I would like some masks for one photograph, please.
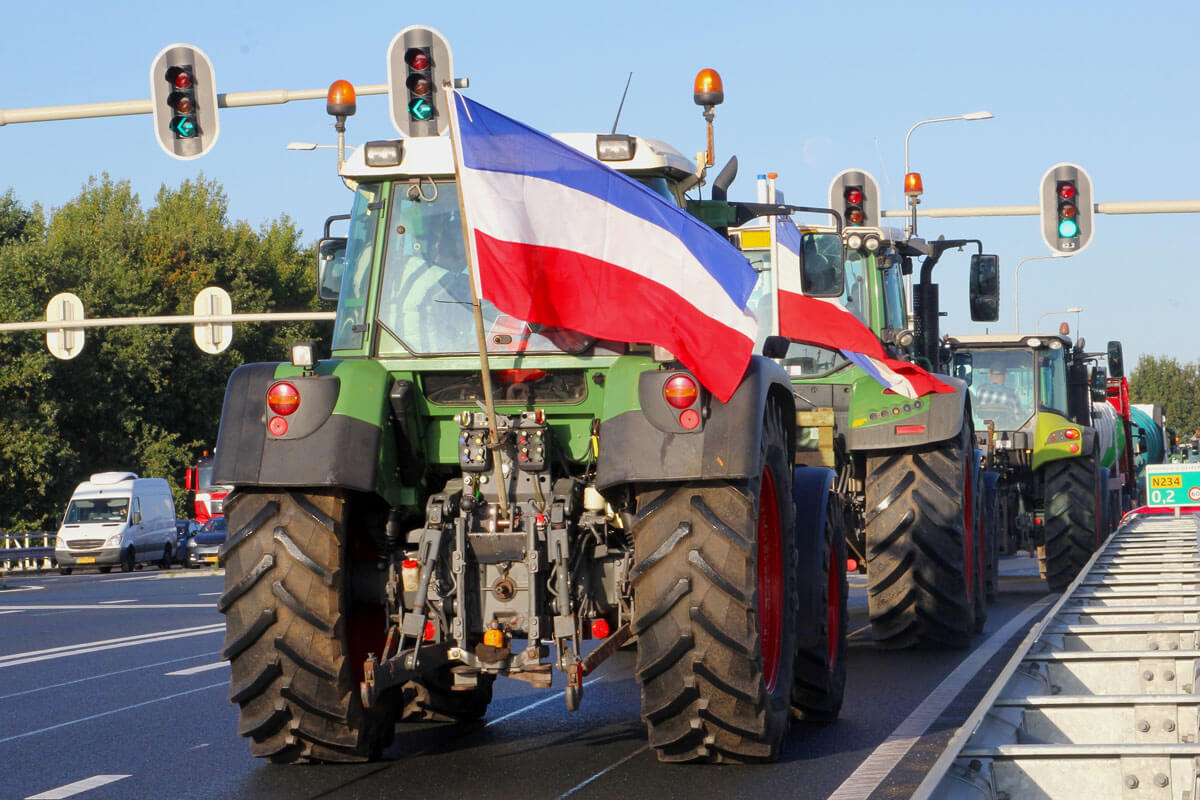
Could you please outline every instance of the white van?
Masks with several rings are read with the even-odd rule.
[[[160,478],[140,478],[131,472],[106,472],[94,474],[74,491],[57,536],[55,551],[59,572],[69,575],[75,567],[99,567],[101,572],[109,572],[115,564],[127,573],[140,563],[154,562],[164,569],[170,569],[176,536],[174,501],[167,482]]]

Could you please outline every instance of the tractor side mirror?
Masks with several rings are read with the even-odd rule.
[[[1109,341],[1107,345],[1107,351],[1108,373],[1112,378],[1124,378],[1123,353],[1121,341]]]
[[[993,322],[998,321],[999,307],[999,273],[998,256],[990,254],[975,254],[971,256],[969,285],[971,317],[972,321]]]
[[[805,295],[813,297],[840,297],[845,291],[844,249],[841,235],[831,232],[804,231],[802,235],[800,263],[802,290]]]
[[[344,270],[347,241],[345,237],[322,238],[318,243],[317,250],[317,273],[318,295],[321,300],[334,301],[338,300]]]

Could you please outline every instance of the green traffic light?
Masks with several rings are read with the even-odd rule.
[[[1079,233],[1079,228],[1077,222],[1071,218],[1060,219],[1058,226],[1058,236],[1061,238],[1075,238]]]
[[[411,117],[415,120],[422,121],[426,121],[432,118],[434,111],[432,104],[426,98],[414,98],[408,105],[408,110]]]
[[[171,121],[170,128],[177,137],[186,139],[195,137],[198,132],[197,127],[194,120],[188,117],[176,117]]]

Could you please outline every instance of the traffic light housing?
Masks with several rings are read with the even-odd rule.
[[[829,190],[829,206],[842,214],[843,223],[847,228],[858,227],[880,227],[882,223],[879,201],[880,195],[877,182],[870,174],[860,170],[850,169],[839,173],[832,181]]]
[[[393,123],[397,130],[406,137],[435,136],[444,133],[450,123],[442,91],[443,81],[453,80],[452,54],[446,40],[437,30],[423,26],[408,26],[395,36],[388,49],[388,93]]]
[[[188,161],[203,155],[215,145],[219,132],[217,111],[218,103],[214,73],[210,60],[200,49],[188,44],[173,44],[162,50],[153,60],[150,73],[154,131],[159,144],[170,157]]]
[[[1042,233],[1046,244],[1055,252],[1071,255],[1078,254],[1090,243],[1094,229],[1094,197],[1090,177],[1082,167],[1068,163],[1061,163],[1050,168],[1043,177],[1040,188],[1040,206]]]

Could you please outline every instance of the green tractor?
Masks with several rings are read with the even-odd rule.
[[[399,721],[465,721],[485,715],[497,676],[550,689],[556,670],[564,676],[567,708],[579,707],[587,674],[624,645],[633,644],[650,744],[664,761],[759,761],[777,758],[790,719],[836,719],[845,681],[846,578],[844,548],[829,470],[795,466],[796,411],[790,378],[774,359],[756,354],[729,402],[719,402],[671,354],[648,345],[596,340],[577,331],[526,324],[482,302],[495,417],[481,410],[484,388],[471,304],[462,302],[463,240],[451,143],[445,135],[366,143],[340,166],[340,178],[354,190],[347,237],[328,237],[318,246],[320,295],[338,301],[330,359],[316,359],[310,345],[296,344],[290,363],[246,364],[229,378],[220,425],[215,479],[234,487],[223,505],[231,533],[222,553],[227,586],[217,605],[228,619],[224,655],[232,664],[230,696],[253,754],[276,762],[359,761],[378,757]],[[638,180],[680,207],[705,172],[662,141],[630,136],[572,134],[556,137]],[[712,199],[696,208],[737,218],[736,206]],[[761,348],[774,355],[781,342],[762,336]],[[588,224],[563,215],[561,225]]]
[[[870,620],[876,642],[887,648],[923,644],[963,647],[982,629],[996,586],[996,564],[981,515],[981,474],[966,383],[943,374],[936,376],[955,390],[910,399],[890,391],[836,349],[792,343],[782,361],[798,399],[799,463],[836,469],[838,494],[843,498],[851,565],[867,573]],[[943,358],[937,343],[937,288],[929,279],[943,253],[979,242],[967,240],[925,242],[876,225],[878,217],[878,190],[870,174],[850,169],[833,179],[829,203],[844,214],[844,280],[832,282],[830,291],[813,291],[822,281],[801,275],[805,294],[835,301],[873,332],[891,357],[913,359],[936,371]],[[774,227],[759,220],[737,231],[743,252],[762,269],[772,261]],[[920,259],[922,284],[912,287],[919,302],[914,326],[908,316],[905,284],[916,259]]]
[[[1124,433],[1108,400],[1106,371],[1093,367],[1094,356],[1083,351],[1083,340],[1073,343],[1066,334],[985,335],[948,337],[947,342],[953,353],[954,374],[968,382],[973,399],[972,408],[981,446],[985,448],[987,469],[998,474],[996,506],[999,519],[997,545],[1001,554],[1024,550],[1038,555],[1040,571],[1052,591],[1060,591],[1069,585],[1119,518],[1128,500],[1122,496],[1123,479],[1118,473]]]

